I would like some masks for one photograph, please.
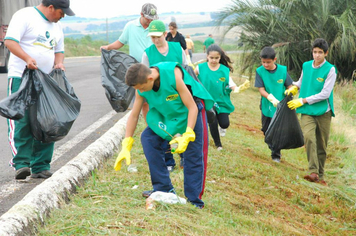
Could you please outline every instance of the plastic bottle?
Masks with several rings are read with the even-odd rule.
[[[172,154],[174,151],[175,153],[175,151],[178,147],[178,143],[174,143],[170,145],[171,149]],[[178,133],[179,134],[174,135],[173,139],[179,137],[183,136],[182,135]]]
[[[138,171],[136,165],[132,164],[127,167],[128,172],[137,172]]]
[[[155,208],[155,206],[153,198],[149,197],[146,199],[146,210],[154,210]]]

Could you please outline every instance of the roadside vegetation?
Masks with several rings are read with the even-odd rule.
[[[260,96],[257,89],[251,88],[240,94],[231,94],[236,110],[231,115],[231,124],[224,138],[222,136],[223,151],[218,152],[210,139],[206,186],[203,198],[206,205],[204,209],[200,210],[191,205],[172,205],[156,203],[155,210],[145,210],[145,199],[141,195],[142,191],[151,189],[148,166],[140,142],[140,133],[146,127],[142,119],[135,133],[135,140],[132,151],[132,163],[137,166],[138,172],[129,172],[124,164],[121,171],[115,172],[113,168],[116,157],[110,158],[102,168],[94,171],[92,177],[82,186],[77,188],[77,194],[71,197],[69,204],[63,204],[63,208],[53,211],[43,225],[38,225],[38,235],[212,235],[356,235],[356,162],[354,153],[356,153],[356,116],[350,113],[350,108],[355,102],[356,87],[350,83],[346,86],[337,85],[335,89],[336,116],[333,120],[326,164],[326,176],[327,186],[305,181],[303,177],[307,172],[307,158],[304,148],[283,150],[281,163],[272,162],[269,149],[265,143],[263,134],[260,130],[260,113],[259,106]],[[170,174],[178,196],[184,197],[183,186],[183,170],[177,169]],[[245,79],[235,74],[234,79],[237,84],[241,84]]]
[[[356,1],[352,0],[295,0],[291,1],[281,0],[257,0],[253,1],[239,0],[234,0],[229,7],[226,7],[224,11],[220,13],[217,23],[221,25],[229,25],[226,32],[235,30],[242,31],[240,40],[247,52],[241,61],[243,70],[249,71],[254,64],[259,63],[259,54],[262,48],[266,46],[273,46],[276,50],[279,63],[287,66],[290,74],[297,78],[300,74],[302,63],[312,59],[310,47],[312,42],[317,38],[323,38],[330,44],[328,61],[337,67],[338,73],[338,80],[355,80],[354,75],[354,71],[356,68],[356,58],[354,50],[356,46]]]
[[[65,40],[65,56],[68,57],[94,56],[101,56],[100,46],[109,44],[104,40],[93,40],[93,36],[87,35],[80,38],[76,38],[66,37]],[[203,53],[203,42],[198,40],[194,40],[195,53]],[[236,44],[223,44],[219,45],[226,51],[231,51],[236,50]],[[124,45],[119,51],[129,54],[129,45]]]

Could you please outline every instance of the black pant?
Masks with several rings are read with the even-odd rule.
[[[272,118],[266,116],[261,113],[261,117],[262,125],[261,131],[263,131],[264,135],[268,128],[271,122]],[[280,151],[282,150],[274,150],[269,144],[269,148],[271,151],[271,155],[272,159],[280,159],[281,157],[281,153]]]
[[[229,126],[229,113],[218,113],[220,114],[216,114],[216,117],[213,122],[210,122],[209,120],[209,127],[212,138],[213,136],[214,143],[216,147],[222,147],[220,136],[218,128],[219,126],[224,129],[228,128]]]

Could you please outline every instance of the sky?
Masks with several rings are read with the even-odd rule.
[[[96,18],[101,18],[140,14],[142,5],[148,2],[156,5],[158,13],[173,12],[191,13],[194,12],[212,12],[221,10],[232,3],[232,0],[220,0],[216,1],[198,0],[129,0],[70,0],[70,8],[73,10],[77,17]]]

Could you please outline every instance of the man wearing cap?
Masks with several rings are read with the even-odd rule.
[[[129,45],[129,55],[133,56],[138,62],[141,62],[142,55],[145,49],[151,45],[152,45],[151,39],[147,37],[148,31],[148,27],[151,21],[158,19],[157,10],[156,5],[149,3],[147,3],[142,6],[141,14],[140,18],[134,20],[127,23],[123,31],[118,40],[110,44],[105,46],[101,46],[101,49],[110,50],[116,49],[115,50],[119,49],[126,44]]]
[[[74,12],[70,8],[70,0],[42,0],[41,4],[35,7],[29,7],[21,9],[14,14],[10,22],[5,39],[5,44],[11,53],[9,61],[8,84],[8,96],[20,89],[21,77],[25,67],[35,70],[39,69],[48,74],[54,68],[66,69],[63,64],[64,58],[64,37],[61,25],[58,21],[66,15],[73,16]],[[12,150],[13,158],[10,163],[16,170],[15,179],[26,179],[30,174],[32,178],[48,178],[53,174],[49,171],[54,148],[54,143],[42,143],[34,139],[30,127],[28,112],[26,111],[25,116],[19,120],[8,120],[8,128],[9,142]]]

